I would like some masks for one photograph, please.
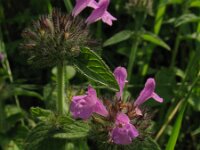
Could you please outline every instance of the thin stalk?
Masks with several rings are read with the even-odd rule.
[[[64,68],[64,64],[62,63],[58,65],[57,68],[57,110],[59,114],[64,114],[65,98],[65,94],[64,96],[65,90],[65,82],[64,73],[65,75],[64,70],[65,70]]]
[[[169,116],[162,127],[158,132],[155,138],[156,142],[158,140],[166,128],[167,126],[171,121],[174,117],[180,107],[183,102],[183,100],[181,100],[176,106],[170,114]]]
[[[128,65],[128,81],[132,80],[131,79],[132,73],[132,71],[134,64],[136,56],[139,43],[139,39],[138,38],[133,42],[130,55]]]
[[[10,82],[13,83],[14,82],[12,74],[9,63],[6,55],[5,66],[7,68],[5,68],[7,71]],[[21,112],[22,113],[23,113],[22,109],[20,105],[18,96],[16,95],[14,95],[14,97],[16,105]],[[24,121],[22,118],[21,121],[22,125],[24,125]]]
[[[170,67],[173,68],[175,65],[177,55],[179,46],[180,44],[181,39],[180,38],[180,34],[179,32],[176,38],[175,44],[172,56]]]
[[[128,81],[131,81],[132,71],[134,64],[137,52],[138,46],[140,42],[139,33],[146,18],[146,13],[142,12],[138,12],[140,13],[136,14],[136,19],[135,17],[136,22],[134,31],[135,33],[133,39],[135,40],[132,45],[131,50],[131,51],[128,64]]]

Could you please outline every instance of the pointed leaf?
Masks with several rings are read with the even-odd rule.
[[[117,33],[107,40],[105,41],[103,45],[104,47],[118,43],[128,39],[132,36],[133,32],[129,30],[122,30],[124,31],[119,31],[121,32]]]
[[[196,14],[183,14],[183,15],[176,19],[175,23],[175,27],[181,26],[181,25],[192,22],[196,22],[200,21],[200,17],[195,15]]]
[[[170,50],[170,47],[160,38],[155,34],[148,32],[143,32],[145,33],[141,34],[141,37],[142,39],[155,44],[160,46],[168,50]]]
[[[81,50],[80,54],[74,61],[74,66],[84,75],[90,79],[91,79],[107,87],[116,91],[120,90],[113,74],[109,68],[101,58],[93,51],[88,48],[81,48]]]

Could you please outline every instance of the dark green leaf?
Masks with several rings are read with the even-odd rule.
[[[119,31],[121,32],[117,33],[107,40],[105,41],[103,45],[104,47],[107,46],[115,44],[128,39],[132,36],[133,32],[129,30],[122,30],[124,31]]]
[[[88,48],[81,48],[81,51],[79,56],[74,60],[74,64],[77,69],[84,75],[90,79],[91,79],[107,87],[116,91],[120,90],[113,74],[109,68],[101,58],[93,51]]]

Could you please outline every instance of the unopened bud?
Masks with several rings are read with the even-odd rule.
[[[128,5],[127,3],[127,7],[128,11],[132,13],[134,11],[141,12],[145,12],[149,14],[150,15],[154,14],[153,13],[152,9],[153,7],[153,0],[129,0]]]

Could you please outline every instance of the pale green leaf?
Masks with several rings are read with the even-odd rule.
[[[129,30],[122,30],[124,31],[119,31],[121,32],[117,33],[110,38],[104,42],[103,46],[105,47],[111,45],[124,41],[130,38],[133,34],[133,32]]]
[[[170,47],[160,38],[155,34],[149,32],[145,32],[140,35],[142,39],[157,45],[162,47],[168,50],[170,50]]]

